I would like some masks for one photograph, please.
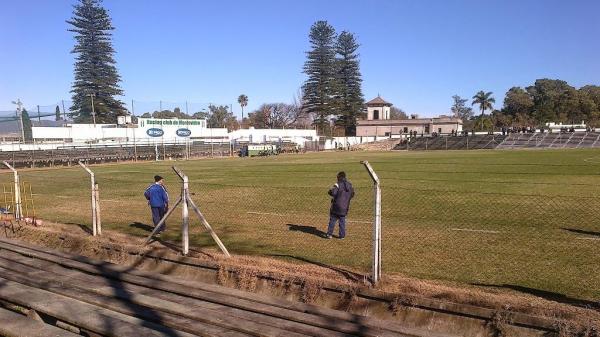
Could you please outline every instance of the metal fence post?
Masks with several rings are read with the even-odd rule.
[[[381,253],[381,226],[382,222],[381,201],[381,190],[379,178],[367,160],[360,163],[362,163],[366,168],[374,183],[373,190],[374,188],[374,216],[373,239],[372,262],[372,281],[375,286],[378,283],[381,277],[381,262],[382,258]]]
[[[188,193],[189,187],[189,183],[187,175],[183,175],[182,196],[182,251],[183,255],[187,255],[189,251],[189,218],[188,201],[187,196],[190,194]]]
[[[3,161],[3,164],[13,172],[14,176],[14,194],[15,208],[14,212],[15,220],[19,221],[20,219],[21,221],[22,213],[22,208],[20,188],[20,183],[19,176],[17,170],[6,161]]]

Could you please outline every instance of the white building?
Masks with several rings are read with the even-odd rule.
[[[250,143],[254,144],[271,143],[278,143],[282,142],[295,143],[301,145],[308,141],[313,141],[318,140],[317,132],[313,129],[256,129],[252,127],[248,129],[241,129],[233,131],[229,133],[229,138],[232,143]]]
[[[32,132],[34,140],[39,141],[56,141],[79,142],[106,141],[114,141],[127,142],[131,141],[164,142],[183,142],[187,139],[228,139],[228,132],[226,128],[206,128],[206,120],[188,119],[167,119],[139,118],[137,125],[95,124],[68,124],[62,127],[33,127]]]
[[[32,127],[33,140],[38,145],[54,143],[75,143],[72,145],[93,143],[104,144],[116,143],[125,144],[135,143],[140,144],[147,143],[151,144],[158,143],[183,143],[193,140],[212,142],[250,143],[257,144],[282,142],[303,145],[305,142],[319,140],[316,131],[312,129],[242,129],[230,132],[225,128],[207,128],[207,120],[195,119],[170,119],[138,118],[138,124],[119,125],[115,124],[70,124],[60,127]]]

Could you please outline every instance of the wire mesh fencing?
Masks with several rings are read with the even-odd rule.
[[[591,197],[551,196],[519,194],[485,193],[383,188],[383,272],[400,272],[407,275],[431,279],[458,281],[480,286],[501,287],[534,293],[541,291],[558,294],[567,294],[577,297],[600,298],[600,258],[598,251],[600,240],[600,200]]]
[[[522,190],[497,188],[497,192],[440,191],[440,181],[398,177],[402,171],[394,164],[374,164],[375,172],[381,167],[382,201],[382,265],[383,277],[399,274],[412,277],[512,289],[533,293],[545,292],[551,296],[600,301],[600,199],[586,196],[583,186],[579,194],[565,195],[551,183],[552,190],[543,196],[544,190],[525,186]],[[176,164],[190,177],[191,196],[231,253],[262,255],[344,269],[363,275],[370,275],[373,243],[374,206],[373,183],[362,164],[338,164],[335,158],[318,159],[321,165],[306,164],[302,155],[285,158],[249,159],[245,161],[207,161],[202,166],[189,161]],[[145,179],[169,165],[141,165],[133,169],[128,166],[98,166],[97,174],[102,196],[103,223],[109,228],[145,236],[151,223],[147,205],[141,193],[148,183]],[[24,178],[34,183],[37,212],[43,220],[81,224],[89,223],[88,182],[83,172],[66,170],[24,171]],[[335,175],[340,165],[344,167],[356,191],[347,219],[347,237],[343,240],[325,238],[329,216],[330,198],[326,192],[335,182]],[[190,243],[196,247],[216,246],[202,227],[192,225]],[[175,214],[163,239],[177,242],[182,220]],[[178,183],[167,179],[172,198],[177,194]],[[12,177],[7,174],[4,181],[9,191]],[[563,193],[573,193],[573,188]]]
[[[369,217],[372,213],[372,207],[369,187],[355,186],[356,196],[352,203],[347,223],[347,237],[343,240],[339,240],[338,235],[339,226],[336,226],[333,239],[327,239],[326,235],[329,218],[330,199],[326,187],[304,186],[290,187],[254,186],[230,186],[218,184],[201,184],[195,189],[203,191],[193,196],[212,225],[219,229],[219,234],[232,252],[246,254],[261,254],[320,264],[350,266],[366,272],[370,264],[371,221]]]

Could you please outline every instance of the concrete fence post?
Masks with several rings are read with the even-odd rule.
[[[91,184],[91,200],[92,222],[92,235],[95,236],[101,234],[100,212],[99,203],[99,192],[98,185],[95,180],[95,175],[82,161],[78,161],[79,165],[87,171],[90,176]]]
[[[14,214],[15,220],[20,221],[23,215],[20,188],[20,181],[19,176],[17,170],[6,161],[3,161],[3,164],[13,172],[14,176],[14,199],[15,207]]]
[[[382,223],[381,200],[381,190],[379,178],[367,160],[362,162],[373,181],[374,199],[374,217],[372,257],[372,282],[374,286],[381,280],[381,263],[382,259],[381,252],[381,239],[382,235],[381,230]]]

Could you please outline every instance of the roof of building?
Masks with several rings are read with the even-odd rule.
[[[383,105],[387,105],[392,106],[393,104],[386,101],[378,95],[377,97],[373,99],[366,103],[366,105],[376,105],[378,106]]]

